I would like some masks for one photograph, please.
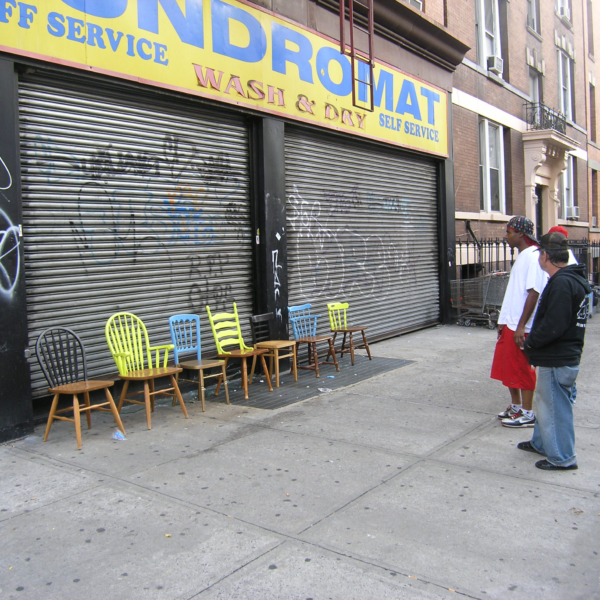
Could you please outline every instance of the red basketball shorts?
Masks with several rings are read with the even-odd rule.
[[[491,378],[501,381],[506,387],[533,391],[536,386],[536,373],[535,368],[528,363],[525,353],[514,342],[514,332],[505,325],[502,330],[501,335],[497,342],[493,359],[491,374]]]

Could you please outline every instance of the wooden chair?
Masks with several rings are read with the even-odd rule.
[[[208,316],[218,353],[218,357],[224,359],[226,368],[228,361],[232,358],[237,358],[241,359],[242,371],[242,386],[244,390],[245,399],[248,399],[248,379],[246,358],[253,357],[252,374],[253,374],[257,357],[260,357],[262,363],[263,369],[270,391],[273,391],[264,356],[269,350],[251,348],[245,345],[242,335],[236,303],[234,301],[232,313],[222,313],[212,314],[209,306],[206,306]],[[230,351],[225,349],[231,346],[237,346],[237,348]],[[217,384],[217,393],[219,388],[220,384]]]
[[[294,337],[297,344],[306,343],[308,346],[308,366],[303,366],[299,365],[299,368],[314,370],[317,377],[319,377],[319,364],[331,364],[335,366],[337,371],[339,371],[339,365],[338,365],[331,336],[322,335],[316,336],[317,326],[317,320],[320,315],[311,315],[311,303],[297,306],[288,307],[288,312],[293,331]],[[319,361],[317,351],[317,343],[328,341],[329,351],[325,361]],[[333,363],[329,362],[330,354],[333,359]]]
[[[228,388],[224,361],[212,359],[201,359],[201,350],[200,320],[198,315],[186,314],[181,314],[169,317],[169,323],[174,354],[175,365],[184,369],[194,370],[198,371],[198,396],[201,400],[203,413],[205,409],[205,390],[204,383],[205,379],[219,377],[218,385],[224,383],[227,404],[230,404]],[[186,352],[195,352],[197,359],[180,361],[179,355]],[[204,371],[213,368],[219,368],[221,372],[205,375]],[[193,380],[179,378],[179,373],[176,377],[177,381],[197,382]],[[219,394],[217,389],[215,396]]]
[[[151,429],[151,412],[154,412],[154,396],[160,394],[176,398],[180,405],[187,420],[188,414],[175,377],[182,369],[178,367],[167,367],[168,351],[175,348],[172,344],[157,346],[150,346],[147,330],[142,321],[134,314],[125,312],[112,315],[106,323],[105,332],[107,342],[118,369],[120,378],[125,381],[121,394],[118,406],[120,412],[125,401],[145,406],[148,429]],[[135,400],[127,396],[130,381],[143,381],[143,391],[131,393],[130,397],[140,394],[144,394],[144,401]],[[172,386],[155,391],[155,379],[169,377]],[[161,367],[160,352],[164,350],[164,359]],[[152,360],[152,352],[155,352],[155,361]]]
[[[44,330],[36,340],[35,350],[36,356],[45,377],[50,387],[49,391],[54,395],[43,441],[47,441],[50,429],[55,419],[74,422],[78,449],[82,449],[80,413],[85,412],[87,420],[88,429],[92,428],[90,412],[94,410],[111,412],[120,431],[125,435],[125,431],[113,399],[108,388],[114,385],[114,381],[96,380],[88,380],[86,367],[85,350],[79,337],[71,330],[60,327]],[[89,396],[90,392],[103,389],[107,401],[91,405]],[[72,395],[73,407],[57,410],[58,401],[61,394]],[[73,418],[57,415],[70,410],[73,410]],[[79,403],[78,394],[83,394],[84,404]]]
[[[260,315],[256,315],[249,317],[254,348],[267,349],[268,353],[264,356],[269,358],[269,377],[272,378],[273,374],[273,366],[275,366],[276,382],[276,387],[280,387],[279,372],[279,360],[286,358],[292,358],[292,365],[290,371],[294,376],[294,381],[297,381],[296,342],[292,340],[271,340],[269,324],[274,319],[273,312]],[[290,353],[282,355],[278,352],[283,349],[291,349]],[[253,374],[253,369],[250,375],[250,380],[252,380]]]
[[[333,341],[335,347],[335,341],[338,333],[343,333],[343,339],[341,348],[339,352],[341,357],[346,353],[350,353],[352,365],[354,365],[354,352],[355,348],[353,342],[353,333],[361,332],[364,344],[364,349],[366,349],[369,359],[372,360],[369,346],[367,342],[365,331],[368,327],[364,326],[347,326],[346,312],[349,307],[349,303],[328,303],[327,306],[330,320],[331,330],[334,334]],[[347,334],[349,337],[349,348],[345,347]]]

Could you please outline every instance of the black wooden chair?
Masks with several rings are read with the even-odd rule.
[[[117,408],[108,388],[114,385],[114,381],[98,380],[87,380],[87,373],[84,347],[78,336],[71,330],[60,327],[44,330],[37,339],[35,348],[36,356],[45,377],[50,387],[49,391],[54,395],[43,441],[46,441],[53,421],[57,419],[74,422],[75,426],[78,449],[82,450],[80,413],[85,411],[89,430],[91,426],[90,410],[111,411],[121,433],[125,433]],[[61,394],[72,395],[73,407],[57,410],[58,401]],[[91,404],[89,394],[95,390],[105,390],[106,402]],[[73,418],[57,415],[73,410]],[[80,404],[78,394],[83,394],[84,404]]]
[[[276,387],[279,387],[279,360],[286,358],[291,358],[292,364],[290,372],[294,374],[294,381],[297,381],[296,341],[292,340],[270,340],[270,323],[274,317],[272,312],[249,317],[252,336],[252,342],[255,348],[260,349],[267,349],[269,352],[264,356],[269,358],[269,377],[272,378],[273,374],[273,367],[275,364],[276,383]],[[282,355],[279,354],[279,350],[291,349],[290,353]],[[250,381],[253,379],[254,367],[250,375]]]

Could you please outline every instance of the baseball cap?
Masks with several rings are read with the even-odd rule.
[[[534,225],[532,221],[526,217],[522,216],[516,216],[511,218],[507,225],[507,228],[511,228],[515,231],[522,233],[533,242],[537,243],[534,233]]]
[[[568,241],[566,237],[562,233],[556,232],[552,232],[546,234],[540,238],[539,245],[541,250],[547,251],[564,250],[568,250]]]
[[[553,226],[555,227],[551,227],[548,231],[548,233],[557,232],[563,234],[564,236],[568,238],[568,231],[565,227],[561,226]]]

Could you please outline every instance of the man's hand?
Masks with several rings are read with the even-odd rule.
[[[497,338],[498,340],[501,338],[503,327],[504,329],[504,325],[500,325],[500,323],[497,327]]]
[[[525,328],[523,327],[518,327],[514,334],[514,340],[516,345],[521,349],[523,349],[525,340]]]

